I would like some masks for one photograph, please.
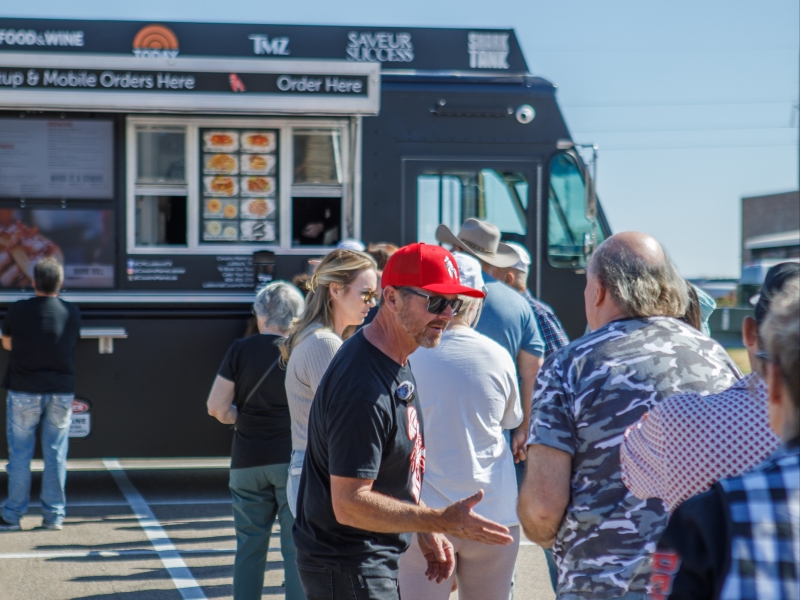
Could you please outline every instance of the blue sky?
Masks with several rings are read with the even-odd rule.
[[[739,276],[740,197],[798,189],[798,90],[800,86],[800,3],[795,0],[719,0],[656,2],[616,0],[525,1],[519,0],[404,0],[400,2],[306,0],[302,2],[223,0],[140,0],[128,3],[99,0],[26,0],[18,3],[2,2],[1,16],[306,24],[482,27],[515,28],[531,71],[558,84],[558,98],[576,141],[597,143],[600,147],[598,190],[614,231],[637,229],[654,234],[671,252],[685,276]]]

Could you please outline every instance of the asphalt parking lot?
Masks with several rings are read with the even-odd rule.
[[[227,482],[227,460],[147,461],[109,459],[102,461],[68,461],[68,509],[63,531],[35,529],[42,523],[37,503],[42,461],[35,461],[31,508],[22,521],[23,531],[0,533],[0,589],[3,600],[74,599],[170,600],[232,598],[232,568],[235,549],[235,540]],[[541,549],[528,543],[519,550],[516,599],[521,600],[549,600],[553,598]],[[283,599],[282,568],[277,524],[268,556],[263,599]],[[5,496],[7,485],[4,463],[0,463],[0,498]]]

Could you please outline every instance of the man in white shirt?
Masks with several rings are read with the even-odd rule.
[[[516,512],[517,485],[512,454],[502,430],[517,428],[523,419],[514,361],[501,345],[473,329],[481,315],[482,299],[466,299],[436,348],[420,348],[409,358],[418,387],[425,431],[426,449],[425,476],[422,487],[422,500],[430,508],[444,508],[454,501],[483,489],[486,493],[482,502],[476,509],[481,515],[507,527],[514,540],[513,545],[500,547],[448,537],[456,550],[456,569],[454,573],[462,600],[508,600],[519,543],[519,522]],[[425,575],[426,559],[418,545],[413,543],[400,561],[400,586],[403,596],[417,600],[447,600],[452,585],[430,583]],[[480,262],[465,254],[455,252],[461,284],[479,290],[484,288]]]

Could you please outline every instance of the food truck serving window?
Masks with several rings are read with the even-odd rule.
[[[292,248],[336,245],[352,221],[352,197],[348,159],[350,122],[325,119],[266,119],[160,118],[130,117],[128,121],[128,253],[251,253],[255,247],[290,252]]]

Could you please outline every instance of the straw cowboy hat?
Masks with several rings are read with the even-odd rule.
[[[518,262],[519,257],[515,250],[507,244],[500,241],[501,234],[498,228],[493,224],[473,218],[469,218],[463,223],[457,236],[444,224],[439,225],[435,233],[437,241],[460,247],[461,249],[492,266],[500,268],[512,267]]]

